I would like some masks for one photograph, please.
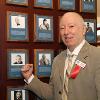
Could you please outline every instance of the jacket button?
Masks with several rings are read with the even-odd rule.
[[[59,90],[59,94],[62,94],[61,90],[60,92]]]

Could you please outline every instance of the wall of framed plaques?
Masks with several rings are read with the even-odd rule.
[[[74,11],[79,13],[84,17],[87,28],[86,40],[90,42],[92,44],[96,46],[97,46],[98,42],[97,43],[96,24],[97,13],[96,8],[96,0],[0,0],[0,57],[0,100],[14,100],[16,94],[20,92],[21,98],[25,98],[22,100],[40,100],[36,95],[30,92],[24,90],[23,85],[24,87],[24,83],[23,78],[20,71],[20,68],[27,63],[30,63],[34,65],[34,72],[33,72],[36,76],[40,78],[40,80],[48,83],[49,78],[52,67],[52,61],[55,56],[62,50],[66,48],[63,44],[59,36],[59,22],[60,16],[62,16],[65,12]],[[46,62],[42,62],[42,58],[46,57],[47,58]],[[46,26],[43,25],[43,23],[46,23]]]

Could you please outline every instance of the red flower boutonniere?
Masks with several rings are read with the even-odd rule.
[[[70,78],[71,78],[75,79],[79,72],[81,68],[79,65],[76,65],[69,75],[67,76]]]
[[[85,68],[86,64],[78,60],[74,63],[76,64],[74,68],[73,68],[71,72],[68,76],[70,78],[75,79],[79,73],[79,72],[81,68]]]

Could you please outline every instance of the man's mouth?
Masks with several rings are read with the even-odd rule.
[[[74,38],[71,36],[69,37],[65,37],[64,36],[65,40],[69,40]]]

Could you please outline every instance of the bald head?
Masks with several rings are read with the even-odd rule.
[[[84,26],[84,18],[83,20],[82,16],[75,12],[68,12],[66,13],[61,17],[60,24],[63,24],[61,23],[66,21],[69,22],[70,20],[70,23],[74,21],[75,22],[77,23],[75,24],[83,24]]]

